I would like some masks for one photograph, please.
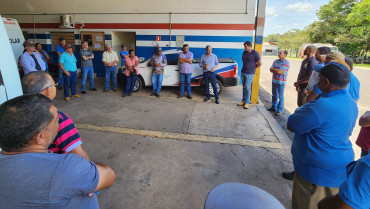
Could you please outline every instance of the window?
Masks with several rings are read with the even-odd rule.
[[[60,44],[59,42],[59,38],[62,37],[66,40],[66,44],[70,44],[75,51],[75,37],[73,32],[53,32],[51,33],[52,43],[52,51],[55,52],[56,50],[56,46]]]

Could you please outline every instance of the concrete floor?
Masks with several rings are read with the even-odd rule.
[[[270,193],[278,199],[286,208],[290,208],[292,182],[281,178],[281,172],[293,169],[290,153],[290,141],[274,118],[267,111],[263,105],[253,105],[247,111],[235,105],[240,101],[242,91],[240,86],[226,88],[220,98],[221,104],[217,105],[213,102],[203,103],[203,91],[199,88],[193,88],[193,101],[186,98],[177,99],[176,95],[178,91],[177,87],[163,87],[160,98],[150,97],[151,88],[145,88],[131,97],[121,98],[122,91],[103,93],[103,78],[97,78],[95,83],[99,91],[95,92],[89,92],[81,98],[72,98],[70,102],[64,102],[63,97],[63,91],[58,91],[55,103],[59,110],[68,114],[73,120],[78,128],[83,141],[83,146],[87,151],[93,161],[106,163],[114,169],[117,175],[116,183],[110,188],[102,191],[98,196],[101,209],[110,208],[165,208],[188,209],[203,208],[208,192],[216,185],[227,182],[239,182],[254,185]]]

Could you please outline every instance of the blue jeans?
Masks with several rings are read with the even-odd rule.
[[[251,91],[251,86],[254,76],[254,74],[251,74],[241,73],[241,76],[243,88],[243,96],[242,101],[248,104],[250,103]]]
[[[203,73],[205,85],[205,90],[206,98],[210,98],[209,87],[209,83],[210,81],[213,88],[215,99],[217,100],[219,99],[218,94],[216,82],[216,76],[214,72],[212,72],[208,71]]]
[[[191,77],[192,73],[180,73],[180,94],[183,95],[184,95],[184,92],[185,84],[186,82],[187,95],[191,95]]]
[[[152,74],[153,91],[154,92],[158,94],[160,93],[163,79],[163,75],[162,73],[160,74]]]
[[[112,78],[113,82],[113,90],[116,90],[117,88],[117,81],[116,66],[112,66],[114,67],[105,67],[106,72],[105,81],[105,90],[109,90],[110,88],[110,78]]]
[[[280,84],[272,83],[272,106],[276,111],[281,112],[283,111],[284,107],[284,92],[285,84]]]
[[[60,67],[59,69],[58,67],[59,71],[58,82],[58,87],[63,87],[64,79],[63,72]]]
[[[90,89],[94,88],[94,70],[92,66],[90,67],[85,67],[81,70],[83,71],[82,78],[82,84],[81,91],[85,91],[86,90],[85,87],[86,82],[87,78],[87,75],[89,75],[90,83]]]
[[[126,76],[126,81],[125,94],[127,94],[132,93],[136,82],[136,80],[138,76],[137,75],[135,76]]]
[[[76,95],[76,89],[77,77],[77,73],[76,71],[72,72],[73,71],[68,71],[70,74],[70,76],[65,75],[63,76],[64,80],[64,97],[69,97],[69,87],[70,85],[72,95]]]

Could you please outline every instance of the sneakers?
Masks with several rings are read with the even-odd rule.
[[[154,92],[152,92],[150,96],[155,96],[157,94]]]
[[[192,98],[192,96],[191,95],[187,95],[187,98],[191,100]]]
[[[202,101],[204,102],[208,102],[206,101],[210,100],[210,98],[206,98]]]
[[[241,102],[236,105],[238,106],[242,106],[246,103],[242,101]]]
[[[73,98],[80,98],[82,96],[76,95],[72,95]]]
[[[89,89],[92,91],[96,91],[99,90],[94,87]]]
[[[128,94],[124,93],[122,97],[124,98],[128,96]]]
[[[180,93],[181,94],[178,94],[177,98],[182,98],[184,95]]]
[[[83,94],[86,94],[87,92],[85,90],[80,92]]]
[[[70,101],[70,98],[69,97],[65,97],[64,100],[66,101]]]
[[[281,112],[276,111],[275,116],[280,116],[281,114]]]
[[[159,98],[160,96],[160,94],[156,93],[155,92],[155,96]]]
[[[269,111],[277,111],[275,108],[271,107],[269,108],[265,108]]]
[[[244,104],[243,107],[244,109],[248,109],[249,107],[249,105],[248,104]]]

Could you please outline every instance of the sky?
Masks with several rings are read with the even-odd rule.
[[[304,0],[266,0],[266,15],[264,32],[264,36],[271,34],[279,33],[283,33],[288,31],[292,29],[303,29],[310,24],[316,20],[317,20],[316,11],[320,9],[321,6],[329,3],[329,0],[312,0],[308,1]]]

